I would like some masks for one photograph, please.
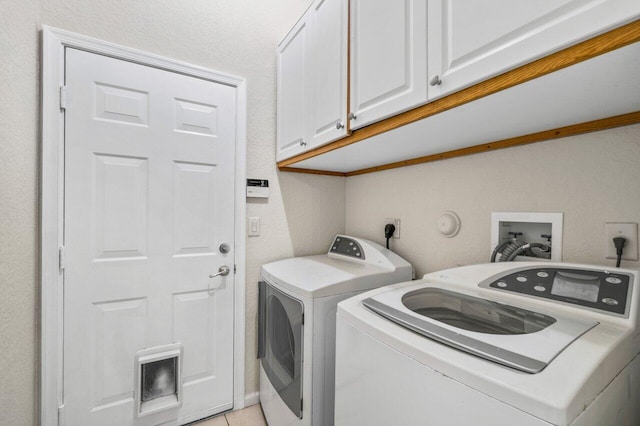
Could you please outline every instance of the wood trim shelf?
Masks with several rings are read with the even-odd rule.
[[[332,171],[309,169],[290,167],[279,167],[279,171],[284,172],[290,172],[320,175],[347,177],[348,173]]]
[[[587,60],[640,41],[640,19],[625,25],[492,78],[447,96],[395,116],[354,131],[349,135],[341,139],[277,163],[279,170],[283,171],[338,176],[349,176],[406,166],[508,147],[561,137],[611,128],[640,122],[640,113],[636,112],[549,130],[437,154],[349,172],[335,172],[291,167],[300,162],[364,140],[465,104]]]

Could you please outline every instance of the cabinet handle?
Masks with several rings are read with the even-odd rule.
[[[352,120],[356,120],[357,116],[355,113],[351,112],[350,114],[349,112],[349,119]]]
[[[300,146],[306,146],[307,144],[304,140],[303,138],[299,143]]]
[[[438,75],[435,75],[430,81],[430,85],[433,86],[441,85],[442,81]]]
[[[340,121],[339,120],[336,124],[336,129],[341,129],[345,127],[343,123]]]

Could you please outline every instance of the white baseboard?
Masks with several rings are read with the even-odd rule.
[[[259,392],[252,392],[254,393],[246,394],[245,397],[244,401],[245,403],[245,407],[248,407],[252,405],[258,404],[260,401],[259,396]]]

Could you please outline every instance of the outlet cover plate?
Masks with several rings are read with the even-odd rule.
[[[392,238],[397,239],[401,238],[400,237],[400,219],[398,218],[385,218],[385,225],[388,224],[394,224],[395,228]]]
[[[623,237],[627,239],[622,258],[624,260],[638,260],[638,223],[605,223],[605,257],[608,259],[617,259],[616,250],[613,241],[613,237]]]

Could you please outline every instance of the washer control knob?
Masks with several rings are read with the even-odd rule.
[[[549,277],[549,274],[547,272],[541,271],[537,273],[537,276],[541,278],[545,278]]]
[[[520,276],[516,277],[516,279],[517,281],[522,283],[527,282],[527,278],[524,276]]]
[[[620,278],[616,277],[608,277],[604,280],[607,282],[613,284],[619,284],[623,281]]]
[[[618,301],[616,299],[610,298],[603,298],[602,301],[604,303],[611,306],[615,306],[618,305]]]
[[[546,288],[544,286],[540,285],[536,285],[535,287],[534,285],[534,290],[539,291],[537,292],[542,292],[546,290]]]
[[[497,286],[501,288],[503,288],[507,287],[507,283],[503,281],[500,281],[496,283]]]

